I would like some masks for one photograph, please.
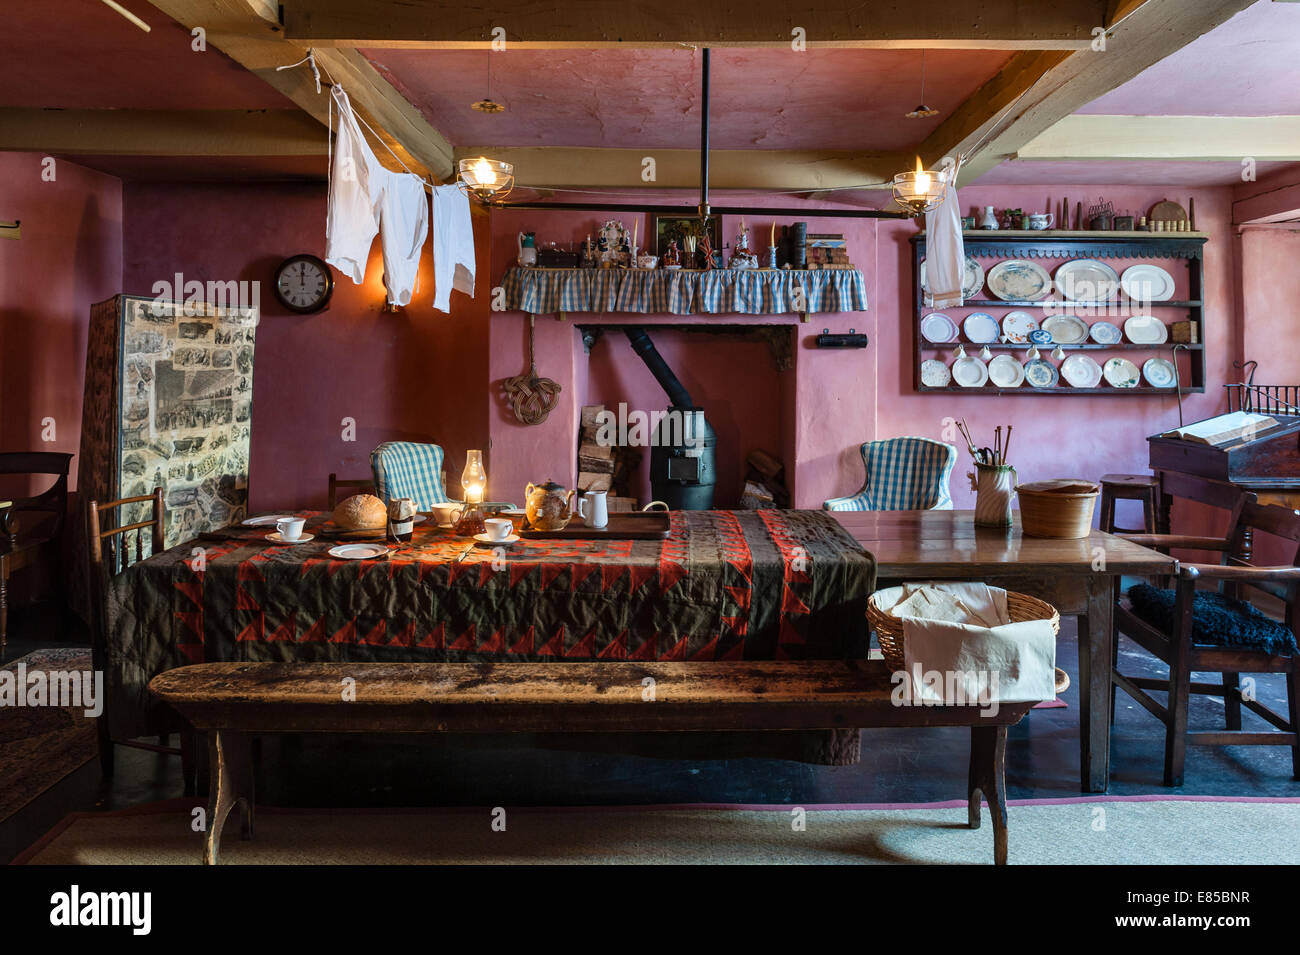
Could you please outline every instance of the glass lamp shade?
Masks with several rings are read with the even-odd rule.
[[[514,184],[514,165],[508,162],[479,157],[475,159],[463,159],[458,162],[459,180],[481,200],[486,201],[503,199],[512,189]]]
[[[895,175],[892,187],[894,199],[914,215],[920,215],[935,208],[942,200],[947,178],[947,170],[934,172],[917,169]]]
[[[464,499],[467,504],[481,504],[484,499],[487,477],[483,466],[481,450],[468,450],[466,457],[466,463],[461,478],[461,482],[464,493]]]

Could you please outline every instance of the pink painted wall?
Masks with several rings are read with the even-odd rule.
[[[0,240],[0,450],[45,450],[78,453],[89,306],[117,292],[122,268],[122,184],[116,179],[60,159],[53,168],[54,181],[42,180],[42,156],[34,153],[0,153],[0,180],[6,184],[0,203],[0,221],[21,220],[21,240]],[[28,494],[45,488],[22,484],[0,485],[0,493]],[[43,440],[45,418],[54,419],[54,441]],[[73,486],[78,461],[73,461]]]
[[[321,184],[129,184],[126,188],[125,259],[121,286],[130,293],[151,294],[154,283],[181,271],[188,281],[261,281],[261,318],[255,368],[251,448],[250,507],[257,510],[324,505],[329,472],[346,477],[368,477],[370,449],[388,439],[436,441],[447,450],[448,472],[458,476],[467,447],[482,447],[487,437],[483,384],[486,379],[486,276],[479,281],[475,300],[453,292],[451,314],[432,311],[432,267],[427,246],[413,303],[397,313],[384,313],[380,243],[374,243],[363,286],[336,274],[336,289],[327,311],[299,316],[281,308],[272,291],[273,271],[282,258],[299,253],[324,254],[326,194]],[[344,441],[342,419],[355,419],[356,441]]]
[[[786,318],[796,327],[795,365],[783,389],[785,442],[799,462],[794,480],[797,507],[818,507],[825,498],[856,492],[864,477],[857,445],[872,438],[916,434],[954,441],[950,421],[961,416],[990,437],[993,424],[1015,425],[1014,459],[1023,481],[1068,475],[1096,479],[1106,472],[1147,471],[1146,437],[1178,424],[1177,400],[1171,396],[1100,397],[933,395],[913,393],[910,238],[917,228],[911,222],[817,218],[809,212],[809,231],[844,232],[851,256],[866,278],[870,310],[866,313],[812,316],[806,325]],[[544,476],[573,481],[576,415],[586,393],[614,401],[601,377],[589,393],[587,361],[571,325],[578,321],[665,323],[682,320],[671,316],[600,316],[573,316],[564,324],[547,315],[537,319],[539,372],[566,385],[559,407],[544,425],[526,429],[498,410],[492,411],[495,471],[509,487]],[[1212,234],[1205,248],[1207,393],[1184,397],[1184,418],[1191,422],[1223,408],[1222,384],[1234,376],[1230,363],[1241,356],[1235,302],[1234,250],[1230,224],[1232,189],[1222,187],[1188,191],[1195,199],[1199,229]],[[1121,208],[1144,209],[1164,196],[1158,188],[969,186],[960,193],[966,211],[988,204],[1043,210],[1064,195],[1075,201],[1101,193]],[[578,240],[596,227],[596,218],[583,212],[493,212],[491,279],[496,284],[514,258],[517,231],[536,231],[540,242]],[[525,319],[516,312],[492,315],[492,379],[515,375],[526,366]],[[871,346],[864,351],[819,350],[812,341],[822,328],[846,332],[851,326],[870,335]],[[657,408],[663,399],[653,380],[628,376],[628,398]],[[1186,504],[1175,511],[1186,529],[1214,529],[1219,517]],[[957,507],[974,505],[964,474],[971,464],[963,452],[951,486]],[[752,238],[765,237],[770,221],[754,217]],[[1176,261],[1158,260],[1177,277],[1186,272]],[[736,223],[725,221],[723,237],[732,242]],[[728,316],[690,321],[735,322],[745,317]],[[639,235],[646,236],[650,216],[641,216]],[[630,227],[634,216],[617,215]],[[1121,520],[1133,519],[1122,506]]]
[[[1292,228],[1271,226],[1242,228],[1240,238],[1243,354],[1245,359],[1259,362],[1254,379],[1257,384],[1300,384],[1300,337],[1296,335],[1295,303],[1300,300],[1300,270],[1295,266],[1300,259],[1300,223]]]

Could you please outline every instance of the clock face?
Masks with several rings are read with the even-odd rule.
[[[303,254],[291,257],[280,264],[276,272],[275,293],[280,302],[291,311],[302,313],[317,311],[327,304],[333,290],[333,277],[328,265],[317,257]]]

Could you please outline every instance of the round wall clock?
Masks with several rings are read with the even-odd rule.
[[[283,306],[291,311],[304,314],[321,310],[327,305],[334,289],[334,278],[328,265],[318,257],[308,254],[300,254],[285,259],[276,269],[274,287],[276,297]]]

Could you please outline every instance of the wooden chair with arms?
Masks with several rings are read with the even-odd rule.
[[[95,669],[106,673],[108,648],[107,591],[109,579],[146,557],[164,551],[165,517],[162,488],[156,487],[152,493],[102,503],[92,500],[86,504],[86,534],[89,556],[88,560],[92,654]],[[157,745],[135,740],[114,740],[110,733],[106,712],[97,719],[101,769],[105,777],[112,777],[114,769],[114,746],[119,745],[182,756],[186,795],[192,794],[195,750],[193,735],[182,728],[180,749],[168,746],[169,735],[161,734]],[[149,503],[148,519],[119,524],[123,507]],[[147,530],[150,543],[149,552],[145,554],[144,541]],[[128,535],[134,535],[133,545]]]
[[[1258,503],[1253,494],[1245,494],[1235,508],[1230,533],[1225,539],[1161,534],[1125,535],[1128,540],[1146,546],[1218,551],[1224,555],[1220,564],[1182,563],[1173,591],[1161,591],[1148,585],[1138,585],[1116,606],[1116,629],[1170,666],[1168,679],[1130,677],[1112,667],[1112,694],[1117,686],[1166,724],[1165,785],[1182,785],[1186,745],[1284,745],[1292,747],[1293,775],[1300,780],[1300,659],[1295,638],[1300,630],[1300,511]],[[1244,537],[1257,530],[1290,541],[1291,566],[1259,567],[1229,556],[1238,553]],[[1283,717],[1240,688],[1239,673],[1284,673],[1287,687],[1288,715]],[[1224,698],[1226,730],[1188,732],[1189,697],[1192,692]],[[1241,593],[1250,587],[1285,602],[1285,624],[1279,624],[1242,602]],[[1261,732],[1241,729],[1242,706],[1278,730]],[[1193,671],[1222,673],[1221,683],[1192,683]],[[1223,593],[1196,589],[1198,580],[1217,581]],[[1145,690],[1167,690],[1168,702],[1162,707]]]
[[[374,482],[372,478],[360,479],[338,479],[336,473],[330,472],[328,480],[328,486],[327,509],[332,512],[338,504],[338,488],[344,488],[355,489],[354,493],[363,493],[374,494]]]
[[[8,616],[8,580],[17,571],[46,562],[53,562],[56,586],[61,587],[62,575],[58,566],[68,498],[68,474],[73,454],[57,452],[0,452],[0,474],[28,474],[53,476],[55,480],[48,489],[32,497],[14,499],[0,510],[0,533],[7,545],[0,554],[0,651],[7,642]]]

